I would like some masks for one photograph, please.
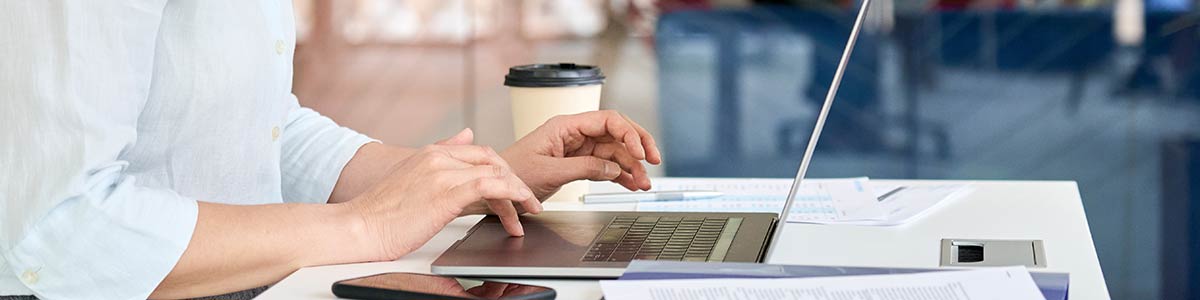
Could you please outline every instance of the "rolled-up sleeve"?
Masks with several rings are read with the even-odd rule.
[[[150,88],[154,49],[164,1],[48,1],[0,1],[0,120],[6,120],[0,130],[0,260],[0,295],[34,294],[44,299],[146,299],[176,264],[189,243],[197,218],[197,203],[170,190],[141,187],[125,171],[129,163],[119,160],[120,154],[137,140],[137,122]]]
[[[112,170],[104,171],[92,178],[98,183],[86,193],[72,197],[60,203],[29,229],[21,240],[5,253],[5,259],[23,284],[34,294],[46,299],[146,299],[162,279],[166,277],[187,247],[196,222],[197,203],[167,190],[141,188],[136,185],[133,178],[120,175],[120,166],[114,166]]]
[[[281,166],[283,199],[288,202],[323,203],[327,202],[345,165],[351,160],[361,146],[374,140],[351,129],[340,126],[330,119],[308,108],[295,105],[288,115],[283,131],[281,150]]]

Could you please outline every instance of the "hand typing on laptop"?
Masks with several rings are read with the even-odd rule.
[[[362,219],[368,236],[376,238],[380,249],[371,258],[381,260],[394,260],[420,247],[451,221],[462,214],[464,208],[482,199],[503,220],[506,230],[516,237],[524,234],[519,222],[514,203],[521,205],[527,212],[536,213],[541,211],[541,206],[530,190],[512,172],[508,165],[491,148],[471,145],[433,145],[422,148],[392,168],[391,172],[376,185],[347,203]]]
[[[544,200],[565,184],[577,180],[613,181],[630,190],[649,190],[652,186],[642,161],[657,165],[661,163],[662,157],[654,139],[647,130],[621,113],[610,110],[560,116],[551,119],[501,153],[502,157],[509,162],[517,174],[539,198]]]
[[[394,166],[391,172],[375,185],[347,203],[363,216],[369,236],[380,239],[381,250],[372,258],[384,260],[396,259],[420,247],[455,217],[468,214],[496,214],[508,234],[521,237],[525,233],[517,217],[521,213],[538,213],[542,210],[539,199],[544,200],[566,183],[585,179],[614,181],[632,190],[650,189],[650,181],[642,164],[643,160],[656,164],[661,163],[661,155],[654,140],[645,129],[616,111],[599,111],[558,117],[549,121],[498,155],[488,147],[473,146],[473,131],[465,130],[452,137],[421,149]]]

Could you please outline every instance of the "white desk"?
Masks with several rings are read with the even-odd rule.
[[[1100,267],[1077,187],[1074,182],[1022,181],[972,181],[976,189],[972,194],[942,206],[935,212],[910,224],[894,227],[876,227],[832,225],[789,224],[784,229],[785,238],[772,262],[786,264],[929,268],[938,267],[941,238],[1008,239],[1044,239],[1048,268],[1036,271],[1070,272],[1070,294],[1072,299],[1110,299]],[[337,280],[386,272],[410,272],[429,273],[430,263],[447,247],[462,236],[480,217],[467,217],[455,221],[422,248],[400,260],[388,262],[312,267],[299,270],[263,293],[258,299],[333,299],[329,286]],[[516,280],[556,288],[560,299],[600,299],[601,293],[595,280]],[[548,203],[547,209],[564,210],[630,210],[632,205],[583,206],[579,204]],[[593,184],[593,193],[617,188],[609,184]],[[942,183],[947,181],[895,181],[903,184]]]

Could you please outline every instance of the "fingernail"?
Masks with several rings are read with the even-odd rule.
[[[622,175],[622,171],[619,165],[610,162],[605,164],[605,168],[604,173],[607,178],[617,178]]]

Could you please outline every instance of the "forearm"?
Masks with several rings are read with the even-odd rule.
[[[329,203],[339,203],[349,201],[376,184],[390,172],[393,167],[416,152],[416,149],[380,144],[382,143],[367,143],[358,149],[355,155],[344,167],[330,196]]]
[[[345,205],[297,204],[293,203],[245,206],[200,202],[197,224],[190,242],[180,260],[151,296],[155,298],[179,298],[205,296],[242,290],[272,284],[301,267],[374,260],[378,244],[367,238],[362,219]]]

